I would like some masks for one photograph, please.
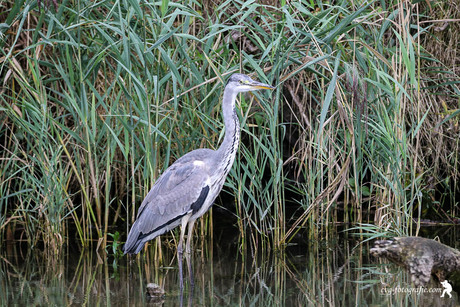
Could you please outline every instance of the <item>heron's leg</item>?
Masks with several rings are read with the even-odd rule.
[[[178,256],[179,273],[180,283],[180,288],[182,291],[183,287],[183,273],[182,264],[183,246],[183,242],[187,225],[190,215],[188,215],[183,218],[182,218],[180,239],[177,250]]]
[[[193,271],[192,267],[191,256],[191,243],[193,235],[193,230],[194,224],[196,220],[194,220],[189,222],[188,227],[188,231],[186,247],[185,253],[186,252],[185,256],[187,264],[192,291],[193,291],[194,285]]]
[[[194,221],[190,221],[188,225],[188,231],[186,247],[186,253],[190,254],[191,252],[191,243],[193,235],[193,232],[194,224],[196,220],[192,220]]]

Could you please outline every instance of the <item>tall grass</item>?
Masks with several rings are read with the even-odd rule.
[[[242,144],[224,189],[233,196],[234,204],[224,204],[235,215],[245,243],[279,246],[288,241],[301,226],[310,226],[312,239],[326,234],[328,226],[338,222],[372,224],[380,230],[413,235],[419,228],[412,221],[434,211],[442,220],[458,216],[458,111],[458,73],[429,52],[424,44],[435,44],[430,16],[430,7],[396,0],[389,3],[362,1],[315,2],[301,1],[284,4],[262,5],[255,2],[227,1],[217,4],[191,1],[173,2],[102,1],[98,2],[81,0],[60,3],[56,11],[42,1],[39,8],[36,1],[5,1],[0,16],[1,135],[0,238],[20,238],[34,245],[41,242],[55,252],[65,240],[76,240],[84,247],[94,242],[106,247],[110,233],[127,231],[134,219],[138,206],[158,176],[177,158],[190,150],[201,147],[216,148],[223,137],[220,113],[220,98],[228,73],[240,71],[277,86],[275,92],[241,96],[239,101],[242,126]],[[210,221],[205,219],[201,224],[203,234]]]

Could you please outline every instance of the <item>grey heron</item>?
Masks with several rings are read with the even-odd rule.
[[[125,254],[138,254],[143,248],[145,243],[164,233],[181,225],[181,231],[177,251],[178,255],[180,280],[182,289],[182,260],[184,236],[188,225],[188,236],[185,251],[189,254],[193,228],[196,220],[208,211],[221,190],[234,161],[239,142],[240,132],[239,121],[235,107],[236,98],[238,93],[263,89],[275,89],[271,86],[254,80],[247,75],[235,73],[230,77],[224,90],[222,106],[225,129],[225,135],[222,143],[217,150],[205,149],[196,149],[179,158],[160,176],[143,201],[138,211],[137,217],[129,232],[127,240],[123,248]]]

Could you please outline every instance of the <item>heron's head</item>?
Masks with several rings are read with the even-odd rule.
[[[237,92],[244,92],[257,90],[262,89],[273,89],[275,88],[270,85],[266,84],[256,81],[252,79],[248,76],[243,74],[235,73],[236,74],[232,74],[227,83],[226,88],[229,88]]]

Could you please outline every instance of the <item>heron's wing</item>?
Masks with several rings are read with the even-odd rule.
[[[192,211],[196,212],[203,204],[208,194],[209,190],[210,179],[208,169],[205,163],[192,157],[184,156],[173,164],[163,173],[149,192],[143,202],[139,210],[137,218],[137,226],[139,231],[144,234],[152,233],[158,229],[159,230],[184,216]]]

